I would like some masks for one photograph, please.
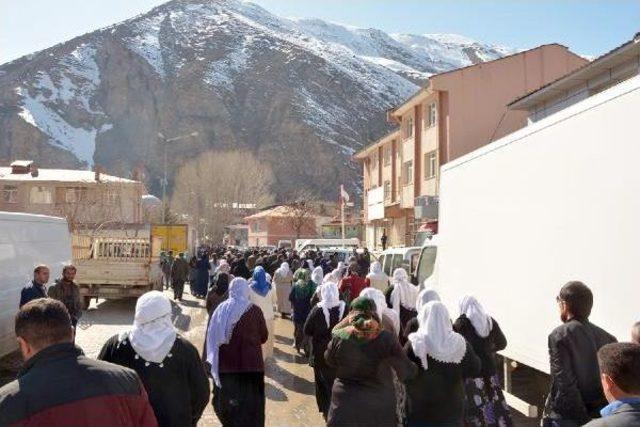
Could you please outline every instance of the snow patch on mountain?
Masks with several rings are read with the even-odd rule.
[[[164,59],[163,59],[160,41],[160,36],[161,24],[165,18],[165,14],[157,14],[133,22],[132,29],[135,35],[128,39],[128,47],[147,61],[153,68],[159,76],[163,78],[166,76]]]

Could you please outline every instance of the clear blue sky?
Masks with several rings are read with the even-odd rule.
[[[436,32],[457,33],[482,41],[518,48],[526,48],[545,43],[558,42],[568,46],[577,53],[596,56],[630,39],[640,28],[640,0],[388,0],[255,0],[258,4],[281,16],[315,17],[362,27],[374,27],[390,32],[431,33]],[[0,64],[104,26],[121,21],[161,4],[164,0],[0,0]]]

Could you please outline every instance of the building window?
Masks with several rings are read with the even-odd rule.
[[[403,173],[404,185],[409,185],[413,183],[413,163],[412,161],[408,161],[403,164]]]
[[[386,200],[390,200],[391,198],[391,182],[389,181],[385,181],[384,184],[384,199]]]
[[[17,186],[9,185],[5,185],[2,192],[2,199],[4,203],[9,203],[14,204],[18,202],[18,190]]]
[[[437,154],[435,150],[431,152],[425,153],[424,157],[425,173],[425,179],[435,178],[437,171]]]
[[[405,133],[405,138],[409,138],[413,137],[414,127],[414,121],[413,117],[409,117],[407,120],[406,124]]]
[[[371,162],[372,166],[371,166],[373,170],[376,170],[378,166],[378,154],[376,153],[374,153],[371,158]]]
[[[70,188],[65,189],[64,197],[65,203],[78,203],[83,202],[87,200],[87,188],[81,187],[74,187]]]
[[[430,104],[429,104],[426,110],[425,121],[425,127],[431,127],[436,125],[436,103],[434,102]]]
[[[389,145],[384,147],[384,166],[389,166],[391,163],[391,146]]]
[[[260,221],[256,221],[251,223],[251,231],[254,232],[258,232],[260,231],[259,222]]]
[[[35,186],[30,189],[29,198],[29,202],[32,204],[51,204],[53,201],[52,192],[50,188],[46,187],[39,186]]]

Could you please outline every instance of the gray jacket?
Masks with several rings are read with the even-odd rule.
[[[610,415],[603,418],[595,419],[584,426],[586,427],[625,427],[640,426],[640,403],[624,403]]]

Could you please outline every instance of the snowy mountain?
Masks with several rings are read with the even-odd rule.
[[[145,167],[149,188],[158,190],[163,148],[157,138],[158,131],[169,136],[198,131],[198,136],[169,146],[172,173],[184,162],[207,150],[238,147],[251,149],[274,168],[278,182],[275,192],[283,198],[301,186],[328,197],[334,195],[340,183],[356,188],[358,169],[350,160],[352,153],[386,132],[384,111],[407,98],[432,74],[504,56],[512,51],[451,34],[388,34],[380,30],[359,28],[312,19],[289,19],[276,16],[254,4],[233,0],[174,0],[144,14],[0,66],[0,160],[4,162],[17,158],[35,159],[43,166],[90,167],[99,164],[112,173],[126,175],[136,166]]]

